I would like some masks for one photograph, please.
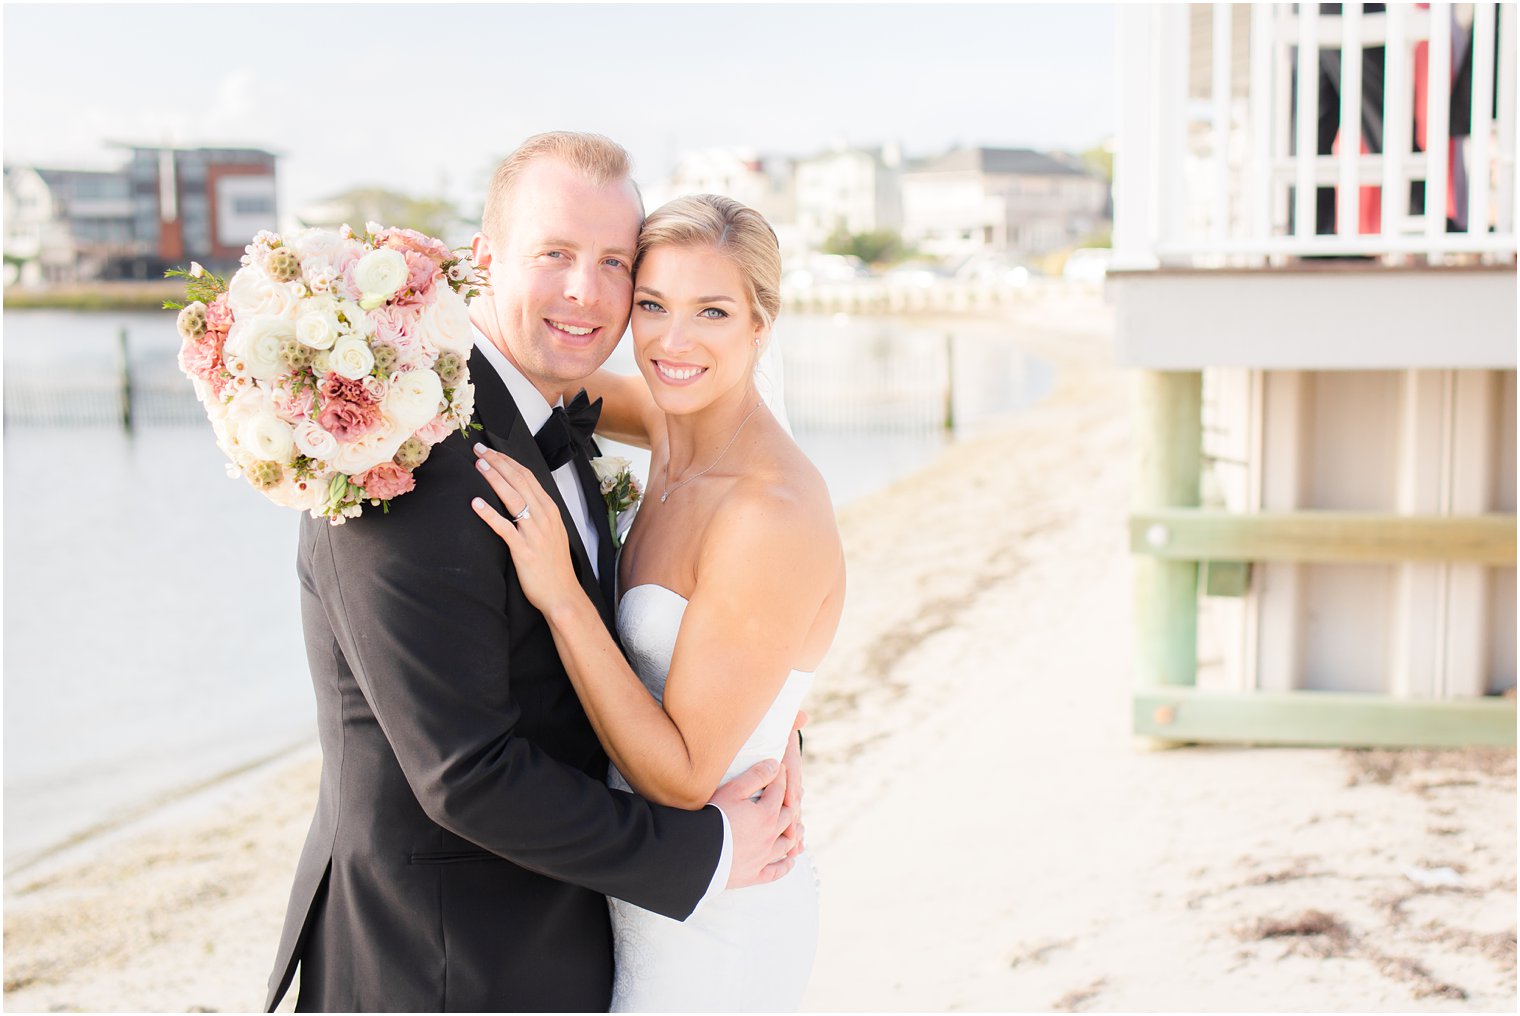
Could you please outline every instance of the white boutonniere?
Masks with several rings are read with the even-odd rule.
[[[636,509],[643,495],[642,485],[631,469],[631,463],[622,457],[612,456],[601,456],[592,460],[591,464],[598,479],[600,491],[607,506],[609,529],[612,537],[614,549],[620,548],[633,519]]]

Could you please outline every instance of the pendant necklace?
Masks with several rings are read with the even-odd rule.
[[[668,485],[659,499],[662,504],[666,502],[671,494],[708,472],[717,465],[731,448],[749,420],[764,403],[762,398],[746,415],[727,444],[710,465],[699,472],[679,482],[673,486]]]

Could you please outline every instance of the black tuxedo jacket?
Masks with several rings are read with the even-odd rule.
[[[316,812],[299,862],[267,999],[272,1011],[301,967],[298,1009],[305,1011],[605,1011],[611,998],[611,938],[604,894],[683,920],[710,885],[722,847],[722,818],[713,807],[694,812],[663,808],[604,786],[607,761],[560,661],[546,622],[521,592],[506,546],[469,507],[475,495],[506,513],[477,471],[471,442],[481,440],[530,467],[557,502],[560,493],[502,380],[478,352],[470,360],[481,430],[444,440],[417,471],[417,489],[340,526],[303,518],[298,558],[304,631],[316,699],[323,768]],[[582,584],[611,624],[613,570],[610,540],[604,533],[600,584],[568,516],[566,524]],[[578,466],[594,520],[605,518],[595,478],[584,460]]]

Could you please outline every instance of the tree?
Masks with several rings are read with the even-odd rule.
[[[904,259],[910,252],[904,247],[900,234],[890,230],[876,230],[863,233],[849,233],[841,224],[828,239],[823,246],[824,253],[856,256],[868,264],[874,265],[895,263]]]
[[[377,187],[355,187],[327,199],[302,217],[303,225],[336,225],[340,220],[358,228],[370,220],[391,227],[411,228],[432,236],[445,237],[456,230],[461,216],[451,202],[440,198],[415,197]],[[334,221],[308,222],[307,217]]]

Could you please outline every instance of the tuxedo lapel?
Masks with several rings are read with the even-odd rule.
[[[471,352],[470,375],[476,387],[476,418],[483,428],[486,444],[529,469],[557,506],[566,530],[577,578],[610,630],[613,629],[610,601],[602,587],[559,489],[514,400],[492,365],[483,357]],[[583,489],[587,484],[583,474],[581,478]],[[593,511],[593,523],[599,516]],[[608,574],[603,564],[603,575]]]

